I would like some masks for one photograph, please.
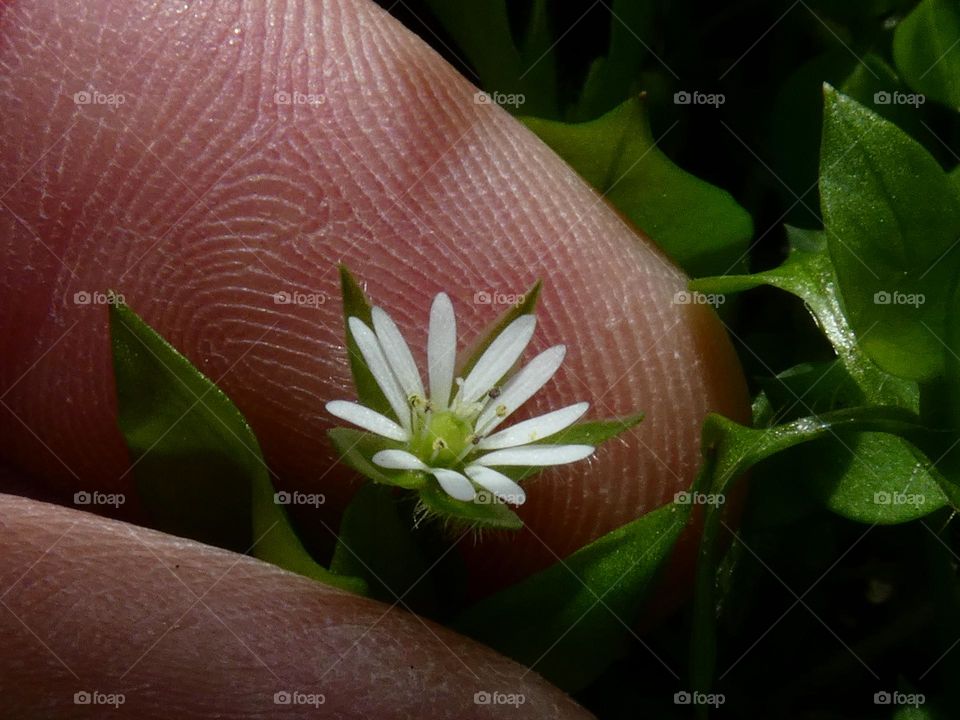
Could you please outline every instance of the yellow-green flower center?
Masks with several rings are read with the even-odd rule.
[[[431,467],[454,467],[473,443],[473,428],[471,423],[450,411],[428,414],[426,426],[411,444],[410,451]]]

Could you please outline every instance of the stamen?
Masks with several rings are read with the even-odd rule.
[[[456,464],[462,463],[467,456],[475,449],[473,444],[469,442],[465,444],[464,449],[460,452],[455,460]]]

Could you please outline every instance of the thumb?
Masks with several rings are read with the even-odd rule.
[[[483,701],[496,691],[531,718],[587,718],[587,713],[532,672],[482,646],[408,612],[328,587],[250,558],[107,519],[17,497],[0,495],[0,628],[5,648],[0,656],[4,717],[237,718],[272,717],[405,717],[466,718],[491,717],[491,706]]]

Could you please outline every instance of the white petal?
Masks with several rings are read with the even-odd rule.
[[[482,355],[464,381],[460,391],[460,402],[465,403],[474,402],[490,390],[506,373],[520,357],[530,340],[535,328],[536,320],[534,315],[524,315],[513,321],[490,345]]]
[[[372,458],[373,463],[381,467],[392,469],[415,470],[428,471],[429,469],[421,460],[414,455],[406,451],[400,450],[384,450],[376,453]]]
[[[499,397],[492,399],[479,416],[476,424],[479,434],[485,434],[497,426],[549,381],[562,363],[565,353],[565,346],[557,345],[539,354],[524,367],[505,384]],[[501,413],[496,412],[501,408]]]
[[[462,474],[452,470],[441,468],[430,468],[429,472],[435,476],[444,491],[453,498],[463,501],[472,501],[476,495],[475,489],[468,479]]]
[[[477,448],[485,450],[492,450],[513,447],[544,439],[570,426],[584,414],[589,407],[589,403],[582,402],[526,420],[484,438],[479,442]]]
[[[529,445],[520,447],[497,450],[477,458],[474,462],[479,465],[490,466],[546,466],[566,464],[582,460],[593,453],[595,447],[587,445]]]
[[[434,300],[431,308],[428,339],[428,362],[431,403],[439,410],[445,410],[449,404],[455,369],[457,340],[456,335],[456,321],[453,306],[448,296],[444,293],[439,293]]]
[[[417,366],[408,345],[394,322],[385,311],[378,307],[373,307],[372,312],[373,328],[389,364],[407,397],[414,394],[423,397],[424,390]]]
[[[410,412],[408,402],[387,361],[375,334],[362,321],[355,317],[350,317],[348,322],[351,331],[361,353],[376,381],[386,397],[402,426],[409,431],[410,427]]]
[[[491,492],[503,501],[518,505],[524,504],[526,498],[525,493],[521,487],[509,477],[491,468],[477,465],[472,465],[465,468],[465,472],[469,478],[482,487]]]
[[[326,409],[330,414],[347,421],[363,429],[388,438],[400,441],[405,441],[409,439],[408,433],[394,421],[371,409],[354,402],[338,400],[326,403]]]

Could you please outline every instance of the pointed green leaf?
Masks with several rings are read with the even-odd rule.
[[[609,200],[635,225],[641,229],[689,273],[695,276],[726,271],[741,263],[753,230],[751,217],[729,194],[683,171],[659,150],[649,127],[645,107],[639,98],[633,98],[596,120],[579,124],[569,124],[525,117],[524,122],[599,192]]]
[[[366,588],[361,579],[337,576],[316,563],[301,544],[275,494],[257,440],[242,414],[223,392],[129,308],[121,303],[110,306],[110,327],[117,395],[119,424],[134,463],[132,470],[137,489],[159,528],[168,532],[248,552],[286,569],[357,593]]]
[[[821,164],[821,196],[827,240],[847,313],[860,345],[883,370],[910,379],[929,379],[943,370],[943,338],[948,290],[960,264],[960,200],[950,179],[926,150],[891,123],[827,86]]]
[[[891,434],[864,432],[843,440],[832,438],[821,441],[819,451],[811,454],[811,459],[829,459],[840,472],[815,472],[819,463],[813,462],[814,472],[807,474],[810,480],[809,490],[831,510],[854,521],[871,524],[897,524],[923,517],[948,504],[948,499],[940,485],[946,482],[927,457],[908,441]]]
[[[750,275],[727,275],[695,280],[690,285],[691,289],[699,292],[724,294],[741,292],[762,285],[769,285],[793,294],[802,299],[819,327],[832,345],[843,367],[856,384],[864,400],[881,405],[893,405],[917,412],[919,399],[916,383],[898,377],[883,370],[865,353],[852,328],[839,293],[838,281],[828,250],[824,233],[787,227],[791,250],[786,261],[774,269]]]
[[[688,518],[689,506],[679,507],[670,503],[607,534],[547,569],[476,604],[454,620],[454,628],[485,643],[524,664],[567,691],[579,690],[593,680],[628,647],[646,597]]]

